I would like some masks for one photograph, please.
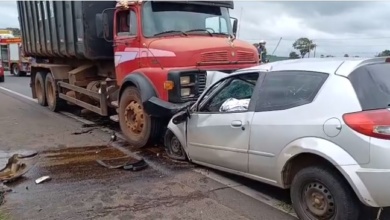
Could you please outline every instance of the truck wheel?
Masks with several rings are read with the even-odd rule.
[[[142,147],[146,146],[149,140],[154,136],[156,124],[155,120],[145,113],[143,107],[139,90],[134,87],[127,87],[123,92],[120,99],[119,108],[119,120],[121,129],[127,139],[128,142],[135,147]]]
[[[57,91],[57,87],[55,83],[55,81],[51,73],[48,73],[45,78],[45,88],[47,103],[49,109],[54,112],[61,110],[61,108],[65,105],[65,101],[59,98],[58,92]]]
[[[18,64],[12,64],[11,69],[11,73],[16,76],[25,76],[26,74],[26,73],[19,70],[19,68]]]
[[[167,130],[164,137],[164,143],[167,154],[171,159],[184,161],[187,160],[187,156],[184,149],[179,140],[174,134],[171,130],[167,129]]]
[[[45,90],[45,80],[46,73],[42,72],[38,72],[35,77],[35,81],[34,82],[35,86],[35,90],[38,102],[40,105],[45,106],[47,105]]]
[[[294,177],[291,187],[291,194],[292,204],[299,218],[303,220],[323,219],[324,220],[336,220],[340,219],[347,220],[357,220],[359,216],[359,212],[360,204],[355,194],[347,182],[337,172],[326,167],[310,167],[300,170]]]

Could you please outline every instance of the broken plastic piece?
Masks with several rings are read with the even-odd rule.
[[[51,180],[51,177],[49,176],[45,176],[41,177],[35,180],[35,183],[38,184]]]
[[[145,169],[148,165],[143,159],[133,164],[129,164],[124,166],[123,168],[126,170],[139,171]]]
[[[96,162],[105,167],[111,169],[117,169],[122,168],[126,170],[138,171],[143,169],[147,167],[147,163],[142,159],[140,159],[138,160],[128,156],[129,157],[122,157],[114,159],[102,160],[96,160]]]
[[[14,154],[13,156],[9,158],[7,163],[5,167],[4,168],[0,170],[0,182],[4,182],[4,183],[13,181],[18,178],[25,174],[32,166],[33,165],[28,165],[20,160],[22,159],[19,154]],[[25,154],[23,158],[26,158]]]

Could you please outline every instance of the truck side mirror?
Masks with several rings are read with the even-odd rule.
[[[107,8],[100,13],[96,14],[95,18],[96,34],[98,38],[102,38],[106,40],[108,42],[112,42],[113,40],[113,26],[112,28],[113,24],[109,22],[113,20],[115,8]]]
[[[233,17],[231,17],[232,26],[233,30],[233,34],[236,38],[238,26],[238,19]]]

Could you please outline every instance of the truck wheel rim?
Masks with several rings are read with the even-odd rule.
[[[13,66],[13,71],[14,75],[17,75],[18,73],[18,69],[16,65]]]
[[[315,219],[328,219],[332,218],[335,214],[336,210],[335,204],[333,196],[327,187],[320,183],[316,182],[311,182],[303,188],[301,205],[303,209],[307,214]]]
[[[46,85],[47,87],[47,101],[50,106],[53,106],[54,100],[54,91],[52,83],[49,81],[50,82]]]
[[[36,94],[39,100],[43,100],[43,94],[42,85],[40,80],[37,80],[36,83],[35,88]]]
[[[145,121],[144,119],[144,115],[142,107],[139,103],[135,101],[131,101],[127,106],[125,110],[125,119],[126,125],[130,130],[132,132],[136,134],[141,134],[143,130]]]

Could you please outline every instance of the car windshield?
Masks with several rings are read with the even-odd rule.
[[[167,33],[189,34],[190,33],[220,34],[232,35],[232,27],[228,9],[223,7],[206,5],[171,2],[151,2],[149,1],[144,3],[142,11],[142,18],[143,35],[146,37],[151,37],[162,34]]]

